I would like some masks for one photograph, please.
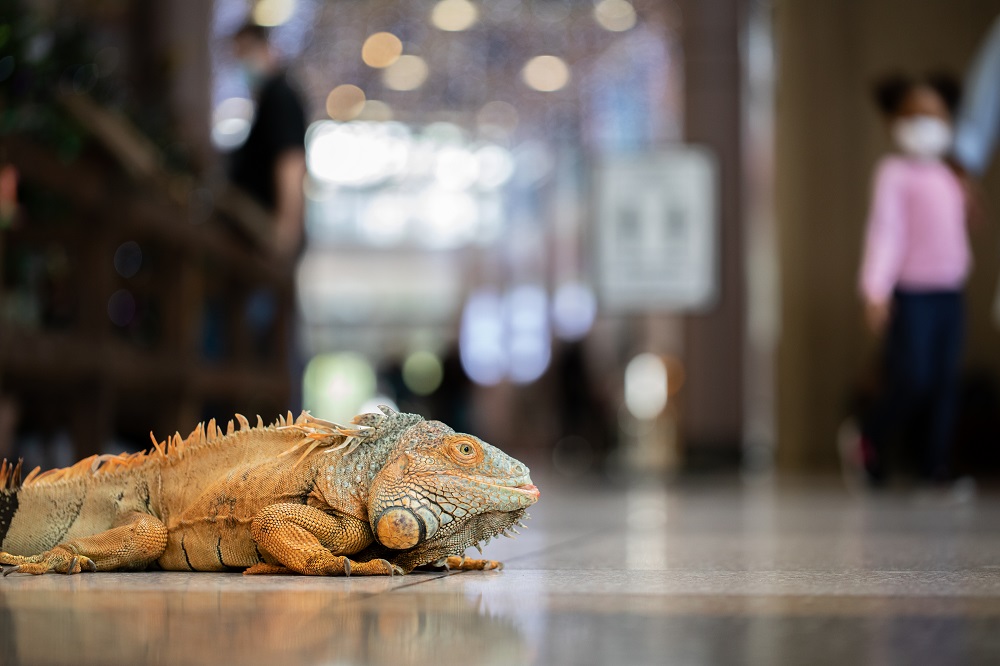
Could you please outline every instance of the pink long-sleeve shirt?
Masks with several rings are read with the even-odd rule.
[[[868,219],[860,282],[861,293],[868,301],[885,302],[896,288],[917,291],[951,290],[963,287],[970,268],[971,260],[966,224],[966,197],[958,179],[947,165],[939,161],[892,155],[882,159],[876,168],[872,200]]]

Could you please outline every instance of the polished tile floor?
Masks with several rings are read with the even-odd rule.
[[[0,580],[0,664],[327,664],[977,664],[1000,663],[1000,496],[982,492],[975,502],[958,505],[907,494],[852,498],[834,483],[746,484],[734,481],[585,491],[539,482],[543,496],[523,537],[491,543],[485,554],[506,561],[504,572],[428,573],[392,578],[243,577],[239,575],[163,573],[15,576]]]

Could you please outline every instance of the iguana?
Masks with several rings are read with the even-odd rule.
[[[512,530],[539,496],[525,465],[472,435],[457,433],[443,423],[381,407],[382,414],[362,413],[346,426],[316,418],[305,412],[294,421],[291,412],[266,427],[258,415],[255,428],[238,413],[225,434],[215,421],[198,425],[186,439],[176,434],[147,450],[132,454],[91,456],[72,466],[40,473],[37,467],[21,481],[21,463],[2,462],[0,476],[0,564],[14,566],[4,571],[34,574],[124,570],[219,571],[242,570],[244,574],[295,573],[313,575],[389,575],[407,573],[422,565],[466,569],[500,569],[500,562],[462,557],[466,549]]]

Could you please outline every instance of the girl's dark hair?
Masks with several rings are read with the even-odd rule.
[[[899,110],[905,98],[913,88],[922,85],[930,87],[941,97],[952,116],[956,111],[961,97],[961,87],[956,77],[946,72],[933,72],[917,78],[900,73],[893,73],[879,78],[873,86],[873,92],[876,105],[884,115],[889,116],[895,115]]]
[[[929,73],[924,78],[924,83],[936,91],[945,103],[950,113],[954,115],[957,111],[961,97],[961,85],[958,79],[950,73],[941,71]]]

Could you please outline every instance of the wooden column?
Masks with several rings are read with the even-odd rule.
[[[683,414],[685,457],[696,466],[702,459],[708,464],[735,462],[740,456],[743,420],[743,344],[745,332],[745,316],[741,151],[741,67],[739,50],[741,37],[744,0],[679,0],[683,40],[685,113],[684,140],[708,147],[717,157],[719,168],[719,300],[709,313],[687,317],[684,341],[686,376]]]

